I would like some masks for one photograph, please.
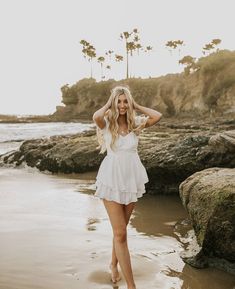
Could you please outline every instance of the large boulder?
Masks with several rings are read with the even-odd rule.
[[[190,256],[191,252],[187,252],[187,254],[182,254],[182,258],[189,264],[198,268],[203,268],[209,266],[213,266],[235,274],[235,168],[222,168],[214,167],[197,172],[190,176],[179,185],[179,193],[183,204],[189,215],[200,250]],[[193,251],[193,247],[189,250]]]
[[[41,172],[46,170],[55,173],[61,172],[64,173],[81,173],[89,171],[97,170],[104,156],[98,153],[96,149],[97,145],[95,138],[95,131],[87,131],[78,134],[72,135],[53,136],[48,138],[25,140],[18,150],[9,152],[0,156],[1,165],[13,165],[18,166],[25,162],[29,166],[38,168]]]
[[[150,133],[144,137],[142,142],[143,146],[140,152],[141,157],[145,165],[146,165],[148,174],[151,181],[146,185],[149,192],[164,194],[178,194],[179,184],[194,173],[210,167],[220,167],[235,168],[235,130],[231,130],[215,133],[208,131],[202,132],[204,131],[190,133],[189,130],[183,134],[170,134],[168,138],[165,134],[158,134]]]

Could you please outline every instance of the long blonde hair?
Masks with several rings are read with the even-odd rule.
[[[118,98],[119,96],[124,94],[126,96],[128,103],[127,114],[126,112],[127,117],[128,131],[133,131],[137,136],[145,126],[145,122],[143,123],[138,126],[136,126],[135,122],[136,112],[135,114],[135,109],[133,109],[133,98],[129,89],[127,86],[119,86],[121,85],[114,87],[111,91],[111,108],[106,111],[104,116],[108,120],[109,124],[109,129],[111,133],[112,137],[112,138],[110,146],[112,150],[115,146],[115,142],[118,137],[118,124],[117,120],[119,116],[118,103]],[[105,145],[105,143],[103,135],[103,131],[97,126],[96,125],[96,130],[97,138],[99,145],[96,149],[100,149],[100,153],[104,153],[107,149]]]

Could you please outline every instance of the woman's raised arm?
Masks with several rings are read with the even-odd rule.
[[[111,103],[112,99],[110,95],[109,99],[106,104],[94,113],[92,119],[93,117],[93,120],[100,129],[103,129],[105,127],[106,123],[104,119],[105,112],[111,107]]]
[[[145,127],[149,127],[155,124],[160,121],[161,117],[162,117],[162,113],[161,113],[156,110],[146,107],[142,106],[138,104],[134,101],[134,109],[143,113],[149,117],[145,125]]]

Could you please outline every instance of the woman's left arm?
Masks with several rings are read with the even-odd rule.
[[[145,127],[149,127],[155,124],[160,121],[161,117],[162,117],[162,113],[161,113],[156,110],[146,107],[142,106],[138,104],[134,101],[134,109],[143,113],[149,117],[145,125]]]

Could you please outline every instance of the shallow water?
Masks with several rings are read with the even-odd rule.
[[[76,122],[78,123],[70,122],[50,122],[48,123],[0,123],[0,155],[9,151],[18,149],[25,139],[26,140],[31,139],[44,138],[56,135],[60,135],[73,134],[81,132],[94,127],[94,123],[82,123]]]
[[[110,281],[108,266],[111,258],[112,242],[112,231],[106,211],[101,200],[93,196],[94,190],[95,173],[63,175],[40,171],[27,167],[15,168],[0,168],[0,289],[35,289],[39,288],[48,289],[59,288],[104,289],[112,288],[127,289],[122,279],[115,288]],[[172,288],[221,289],[232,289],[235,285],[235,277],[217,269],[209,268],[201,270],[191,267],[183,262],[179,255],[187,241],[186,232],[189,228],[187,224],[187,215],[178,196],[151,196],[146,194],[137,203],[128,226],[128,241],[134,276],[138,289],[146,288],[150,289],[155,288],[168,289]]]

